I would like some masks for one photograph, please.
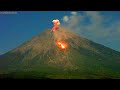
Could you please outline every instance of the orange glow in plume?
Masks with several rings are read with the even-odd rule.
[[[52,31],[56,31],[57,29],[60,25],[60,21],[57,19],[52,21],[54,25],[52,29]]]

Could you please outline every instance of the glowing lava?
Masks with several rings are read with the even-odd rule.
[[[58,42],[58,46],[59,44],[63,50],[65,47],[62,43]]]
[[[62,49],[62,50],[67,48],[67,43],[63,41],[57,41],[56,43],[59,48]]]

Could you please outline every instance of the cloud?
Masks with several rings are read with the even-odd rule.
[[[70,13],[73,15],[77,15],[77,12],[74,11]]]
[[[86,36],[88,32],[90,36],[89,37],[89,38],[93,38],[94,40],[98,39],[102,38],[101,39],[109,37],[110,31],[111,26],[110,28],[109,26],[109,28],[105,26],[106,19],[105,18],[100,12],[91,11],[87,11],[86,13],[85,11],[85,18],[88,18],[89,19],[89,23],[90,24],[86,25],[81,26],[85,29],[84,30]]]
[[[72,27],[77,26],[80,20],[80,17],[78,16],[71,16],[68,18],[70,18],[69,22],[69,26]]]
[[[99,23],[103,21],[103,17],[99,12],[91,11],[86,11],[85,14],[86,12],[86,17],[90,17],[88,18],[92,21],[91,22],[95,23],[94,22],[98,24]]]
[[[99,11],[100,12],[96,11],[83,11],[83,14],[76,12],[71,12],[71,15],[66,17],[70,19],[65,21],[67,21],[66,23],[64,20],[65,26],[68,26],[69,27],[77,33],[84,36],[89,38],[92,39],[96,40],[99,39],[105,39],[103,40],[114,39],[112,38],[116,39],[120,39],[117,37],[120,37],[119,35],[120,33],[120,21],[118,20],[114,21],[116,22],[111,22],[111,21],[113,18],[106,17]],[[65,17],[64,15],[63,19]]]
[[[62,20],[65,22],[68,22],[69,18],[68,16],[64,16]]]
[[[101,16],[99,12],[92,11],[88,11],[86,12],[85,13],[87,18],[89,18],[90,22],[90,23],[91,24],[87,25],[87,29],[92,30],[97,30],[102,28],[102,25],[104,21],[104,17],[102,15]]]
[[[108,14],[106,15],[104,14],[100,11],[83,11],[81,12],[80,12],[76,14],[72,12],[71,11],[69,16],[67,17],[70,19],[66,21],[68,22],[63,21],[63,25],[64,25],[72,30],[76,33],[83,37],[84,37],[93,41],[109,47],[111,47],[115,49],[114,45],[115,46],[117,45],[119,48],[120,36],[120,20],[118,17],[117,19],[112,16],[113,15],[106,12]]]
[[[79,24],[83,17],[81,15],[77,15],[77,12],[71,12],[71,15],[69,16],[66,15],[65,17],[64,15],[62,19],[63,21],[68,27],[72,28],[75,27],[73,28],[77,27],[78,23]]]

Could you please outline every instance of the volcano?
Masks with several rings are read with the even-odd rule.
[[[120,78],[120,52],[116,51],[104,46],[94,42],[85,38],[81,37],[70,30],[62,27],[55,31],[56,32],[51,32],[50,28],[46,30],[24,43],[18,47],[0,56],[0,77],[3,78],[36,78],[41,79],[45,78],[52,79],[94,79],[108,78],[112,79],[113,78]]]

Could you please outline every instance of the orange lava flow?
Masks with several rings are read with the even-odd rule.
[[[58,45],[62,46],[60,47],[64,49],[65,47],[62,43],[58,42]]]
[[[57,41],[56,43],[59,48],[62,49],[66,49],[67,47],[67,43],[66,43],[62,41]]]

